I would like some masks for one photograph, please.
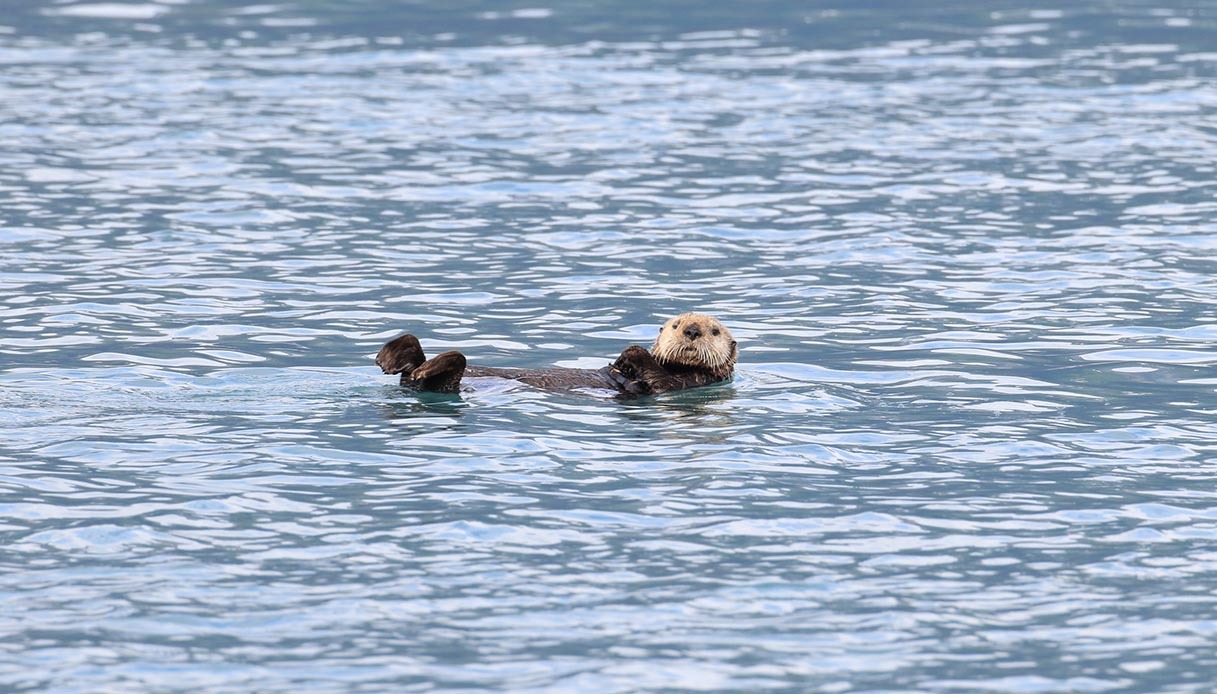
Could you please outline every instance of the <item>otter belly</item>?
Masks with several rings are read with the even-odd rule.
[[[465,371],[466,377],[495,377],[515,380],[544,390],[565,391],[587,388],[603,389],[618,391],[623,390],[607,366],[598,370],[565,368],[530,369],[469,366]]]

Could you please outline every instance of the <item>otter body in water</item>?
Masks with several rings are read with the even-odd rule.
[[[609,389],[628,395],[643,395],[707,385],[731,379],[738,354],[737,344],[727,329],[716,319],[705,314],[685,313],[664,323],[650,351],[635,345],[626,348],[613,363],[599,369],[552,368],[544,369],[527,369],[468,366],[464,355],[457,351],[448,351],[427,360],[416,336],[407,334],[386,343],[375,360],[385,374],[401,374],[401,384],[418,390],[436,392],[459,392],[462,377],[497,377],[515,380],[546,390],[565,391],[583,388]]]

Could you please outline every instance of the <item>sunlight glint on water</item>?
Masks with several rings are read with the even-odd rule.
[[[932,9],[877,1],[847,4],[405,4],[314,2],[262,5],[210,2],[10,4],[0,18],[0,568],[0,690],[13,691],[381,692],[454,690],[619,692],[652,691],[1205,692],[1211,687],[1217,619],[1214,366],[1217,15],[1200,3],[1093,2],[1013,12],[1002,2]],[[740,371],[732,384],[629,402],[496,384],[456,397],[405,393],[371,363],[380,344],[408,329],[430,353],[457,348],[482,365],[599,367],[630,343],[649,345],[662,318],[689,309],[718,315],[741,343]]]

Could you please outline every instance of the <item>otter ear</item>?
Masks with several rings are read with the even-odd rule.
[[[388,374],[408,373],[425,361],[425,357],[418,340],[414,335],[406,334],[387,343],[380,350],[376,358],[376,362],[382,369],[383,373]]]

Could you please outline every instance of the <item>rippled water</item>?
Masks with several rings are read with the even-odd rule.
[[[164,2],[0,3],[0,689],[7,691],[377,692],[463,689],[604,692],[715,690],[914,692],[1210,692],[1217,665],[1216,225],[1217,15],[1204,3],[1082,0],[1065,9],[1010,10],[1009,3],[739,3],[458,4]],[[456,397],[405,393],[371,363],[379,344],[408,329],[432,352],[456,347],[486,366],[600,366],[630,343],[648,343],[662,317],[694,308],[718,315],[741,342],[735,383],[629,403],[500,384]]]

